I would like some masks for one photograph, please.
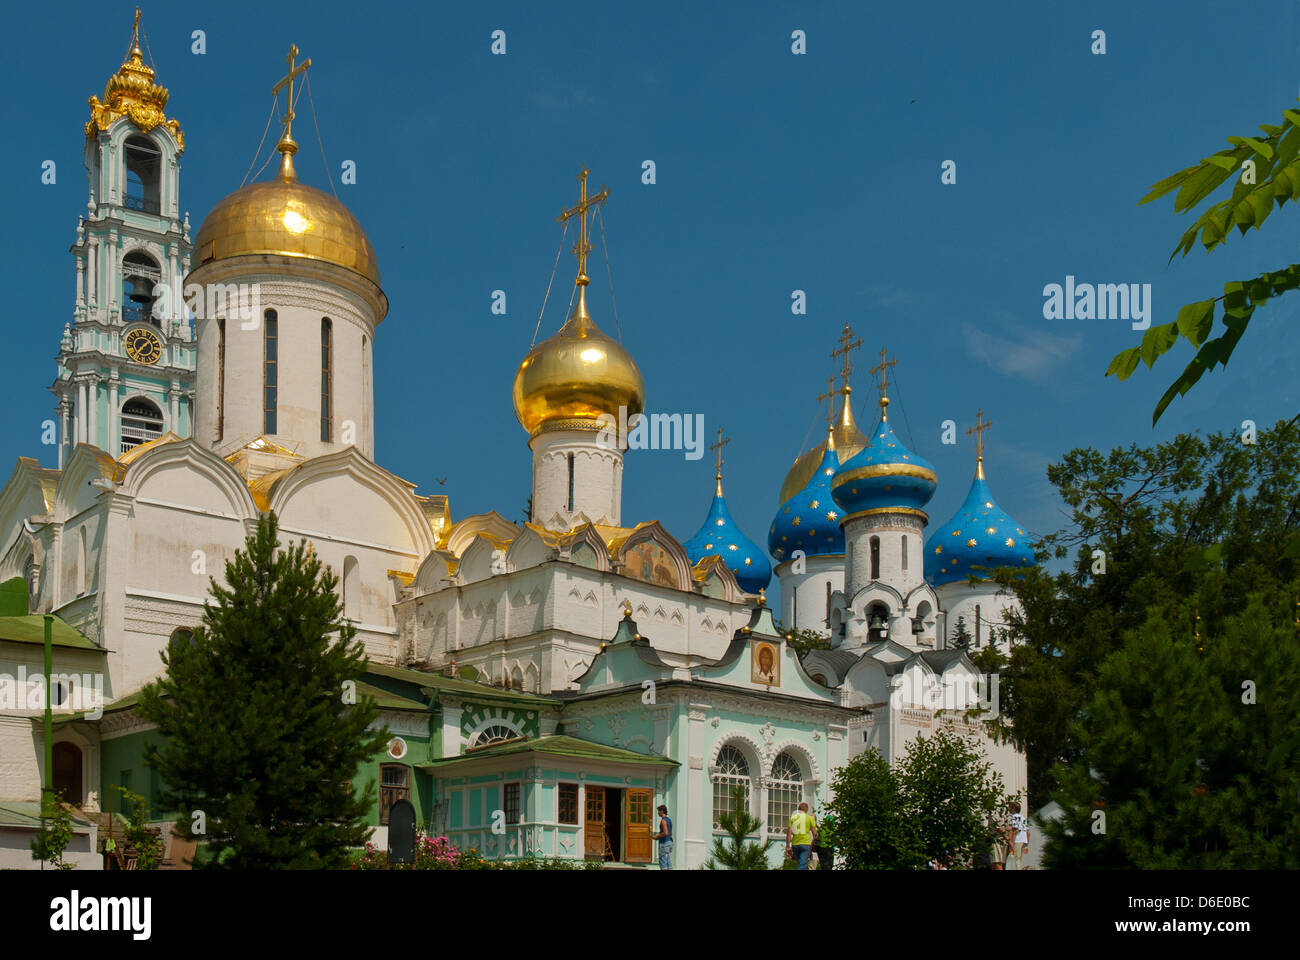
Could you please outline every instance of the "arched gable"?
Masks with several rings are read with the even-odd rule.
[[[155,443],[128,462],[120,493],[135,498],[146,498],[185,505],[210,513],[232,516],[241,520],[254,520],[258,514],[253,498],[243,480],[227,462],[193,439]]]
[[[92,480],[108,480],[115,483],[121,481],[126,469],[106,453],[91,444],[78,443],[59,477],[52,514],[56,520],[63,521],[92,506],[104,491],[98,487],[90,485]]]
[[[865,618],[872,604],[877,602],[885,604],[888,608],[892,616],[899,616],[904,610],[906,605],[902,596],[896,589],[887,583],[880,581],[876,581],[864,587],[855,594],[848,605],[856,617]]]
[[[870,656],[864,656],[846,671],[843,682],[849,693],[847,706],[857,707],[888,702],[891,692],[889,676],[883,663]]]
[[[483,533],[503,541],[513,540],[520,532],[518,526],[510,522],[494,510],[486,513],[467,517],[453,526],[446,542],[445,549],[454,556],[461,557],[466,548],[470,546],[478,534]]]
[[[617,570],[621,575],[648,582],[653,582],[631,572],[626,568],[631,560],[628,553],[641,544],[652,542],[662,548],[669,558],[676,576],[675,589],[688,590],[693,588],[692,566],[683,547],[658,521],[650,521],[639,525],[624,540],[618,549],[616,556]]]
[[[711,555],[703,558],[692,568],[692,576],[700,593],[711,598],[729,602],[736,602],[742,599],[744,592],[735,577],[734,573],[719,555]]]
[[[508,571],[522,570],[537,566],[546,561],[556,559],[559,551],[531,526],[526,524],[523,529],[511,542],[506,554],[506,567]]]
[[[305,529],[325,529],[338,538],[374,543],[423,557],[436,548],[432,530],[423,510],[413,495],[414,486],[383,470],[352,447],[347,448],[309,460],[292,469],[273,486],[268,499],[269,509],[275,512],[285,527]]]
[[[473,541],[464,551],[460,558],[456,573],[456,582],[463,585],[485,580],[494,575],[506,572],[504,565],[504,550],[500,556],[496,552],[502,549],[497,542],[482,534],[478,534]],[[494,563],[498,566],[494,570]]]
[[[608,547],[593,524],[588,523],[577,529],[570,538],[563,553],[564,557],[574,562],[579,562],[573,559],[576,551],[581,547],[590,548],[590,556],[597,570],[608,570],[610,565]]]
[[[435,550],[427,555],[416,572],[413,582],[416,596],[433,592],[448,584],[452,578],[452,571],[455,561],[447,552]]]

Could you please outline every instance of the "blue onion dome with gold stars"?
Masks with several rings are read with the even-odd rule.
[[[705,522],[697,533],[682,544],[693,566],[706,556],[719,555],[735,575],[740,587],[748,593],[756,593],[767,586],[771,579],[771,564],[763,550],[740,530],[731,516],[723,494],[721,471],[721,448],[724,443],[719,430],[719,441],[715,448],[718,453],[715,491]]]
[[[1033,552],[1028,545],[1026,532],[994,501],[984,475],[982,457],[977,462],[976,475],[965,501],[952,518],[936,530],[926,545],[924,568],[927,581],[934,587],[971,578],[987,579],[993,570],[1000,567],[1029,567],[1035,564]]]
[[[840,464],[833,431],[829,431],[824,452],[814,473],[807,484],[781,506],[770,529],[768,543],[770,554],[779,562],[788,559],[795,550],[802,551],[806,557],[845,554],[845,539],[840,523],[841,513],[831,493],[831,482]]]
[[[895,434],[887,418],[888,397],[881,396],[881,420],[866,446],[839,467],[832,480],[832,491],[835,500],[848,515],[867,511],[924,513],[923,509],[937,489],[937,479],[933,467],[921,457],[905,447]]]

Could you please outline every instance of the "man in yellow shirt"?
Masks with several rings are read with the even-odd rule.
[[[801,801],[796,812],[791,815],[786,832],[786,855],[790,856],[792,852],[798,859],[797,870],[808,870],[812,843],[819,832],[815,819],[808,811],[808,804]]]

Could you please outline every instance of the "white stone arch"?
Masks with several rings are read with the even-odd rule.
[[[160,439],[170,432],[174,433],[176,425],[170,420],[169,411],[170,404],[165,399],[161,400],[142,389],[137,388],[124,395],[119,395],[119,402],[115,413],[120,424],[123,410],[126,404],[134,400],[145,401],[158,410],[162,424],[161,432],[156,439]]]
[[[52,512],[54,519],[63,522],[93,505],[103,491],[89,484],[92,479],[122,480],[125,469],[116,460],[97,447],[84,443],[78,443],[58,479]]]
[[[574,533],[568,545],[564,555],[566,559],[572,560],[574,552],[581,546],[589,547],[595,555],[596,569],[603,571],[609,570],[610,563],[608,547],[593,526],[589,522]]]
[[[530,660],[527,665],[524,672],[525,678],[525,691],[532,693],[540,693],[540,673],[535,663]]]
[[[508,728],[518,737],[524,737],[525,733],[515,721],[494,713],[483,718],[466,734],[465,741],[467,749],[474,746],[477,737],[490,727],[501,726]]]
[[[495,510],[485,513],[468,517],[455,524],[448,535],[445,547],[446,551],[457,557],[462,556],[464,550],[470,546],[478,534],[483,533],[503,541],[513,540],[519,533],[519,527],[507,520]]]
[[[98,744],[74,728],[74,724],[64,724],[55,729],[51,742],[51,748],[60,743],[70,743],[80,749],[82,766],[81,774],[82,796],[77,798],[63,798],[68,802],[79,806],[93,793],[99,793],[99,767]]]
[[[141,130],[127,116],[120,116],[101,136],[106,134],[112,155],[118,158],[118,175],[113,178],[112,190],[116,192],[116,201],[120,206],[125,204],[127,181],[127,164],[125,154],[125,143],[127,139],[138,137],[152,143],[160,150],[159,191],[159,216],[172,216],[169,203],[164,203],[163,198],[167,197],[171,167],[180,151],[180,147],[168,126],[160,123],[148,131]],[[96,198],[103,202],[110,202],[110,197]]]
[[[485,580],[494,575],[492,568],[493,562],[499,559],[496,555],[500,548],[486,536],[477,533],[473,542],[462,552],[455,576],[455,582],[464,585]]]
[[[352,445],[341,450],[312,459],[294,468],[274,485],[268,507],[289,525],[296,525],[290,510],[296,497],[316,485],[343,478],[371,492],[383,502],[389,515],[397,520],[398,526],[404,535],[405,543],[389,544],[422,557],[436,548],[432,531],[422,509],[413,494],[413,485],[399,479],[371,462]],[[356,517],[353,521],[359,524],[358,539],[374,540],[396,532],[391,529],[381,532],[365,527],[364,518]]]
[[[639,525],[624,541],[619,548],[616,560],[621,567],[628,551],[637,545],[651,539],[666,550],[673,559],[677,574],[677,589],[689,590],[694,588],[692,568],[687,554],[679,542],[657,521],[649,521]]]
[[[801,773],[806,781],[814,785],[820,784],[823,779],[822,772],[814,753],[801,742],[794,739],[786,739],[772,747],[764,769],[763,776],[770,777],[776,760],[783,752],[788,752],[793,755],[800,768]]]
[[[449,584],[452,578],[451,567],[454,558],[442,551],[433,551],[425,557],[418,568],[413,581],[416,596],[433,592]]]
[[[756,782],[764,775],[764,749],[756,740],[746,733],[736,730],[720,734],[712,749],[708,766],[709,782],[717,766],[718,758],[723,748],[728,745],[737,747],[751,766],[751,776]]]
[[[525,525],[523,530],[512,541],[506,551],[506,568],[508,572],[538,566],[545,561],[555,559],[557,555],[556,549],[549,543],[530,525]]]
[[[258,509],[247,486],[231,466],[215,454],[191,438],[159,444],[148,449],[129,464],[120,492],[131,497],[141,496],[157,478],[170,471],[180,469],[184,474],[188,490],[193,490],[195,477],[207,479],[223,498],[226,510],[237,518],[246,521],[255,521],[258,516]],[[187,498],[181,502],[193,502]],[[161,499],[181,499],[165,497]]]

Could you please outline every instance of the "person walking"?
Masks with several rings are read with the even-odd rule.
[[[808,812],[809,808],[807,802],[801,802],[795,813],[791,815],[786,832],[786,855],[797,857],[797,870],[808,870],[813,839],[818,835],[818,828],[814,817]]]
[[[657,807],[659,818],[659,831],[651,838],[659,841],[659,865],[661,870],[672,870],[671,859],[673,844],[672,832],[673,828],[671,819],[668,815],[668,808],[662,804]]]
[[[1019,870],[1023,869],[1023,858],[1028,850],[1029,833],[1027,820],[1021,812],[1019,801],[1012,801],[1008,807],[1011,812],[1010,823],[1007,829],[1006,836],[1011,851],[1006,862],[1006,869],[1012,869]]]

